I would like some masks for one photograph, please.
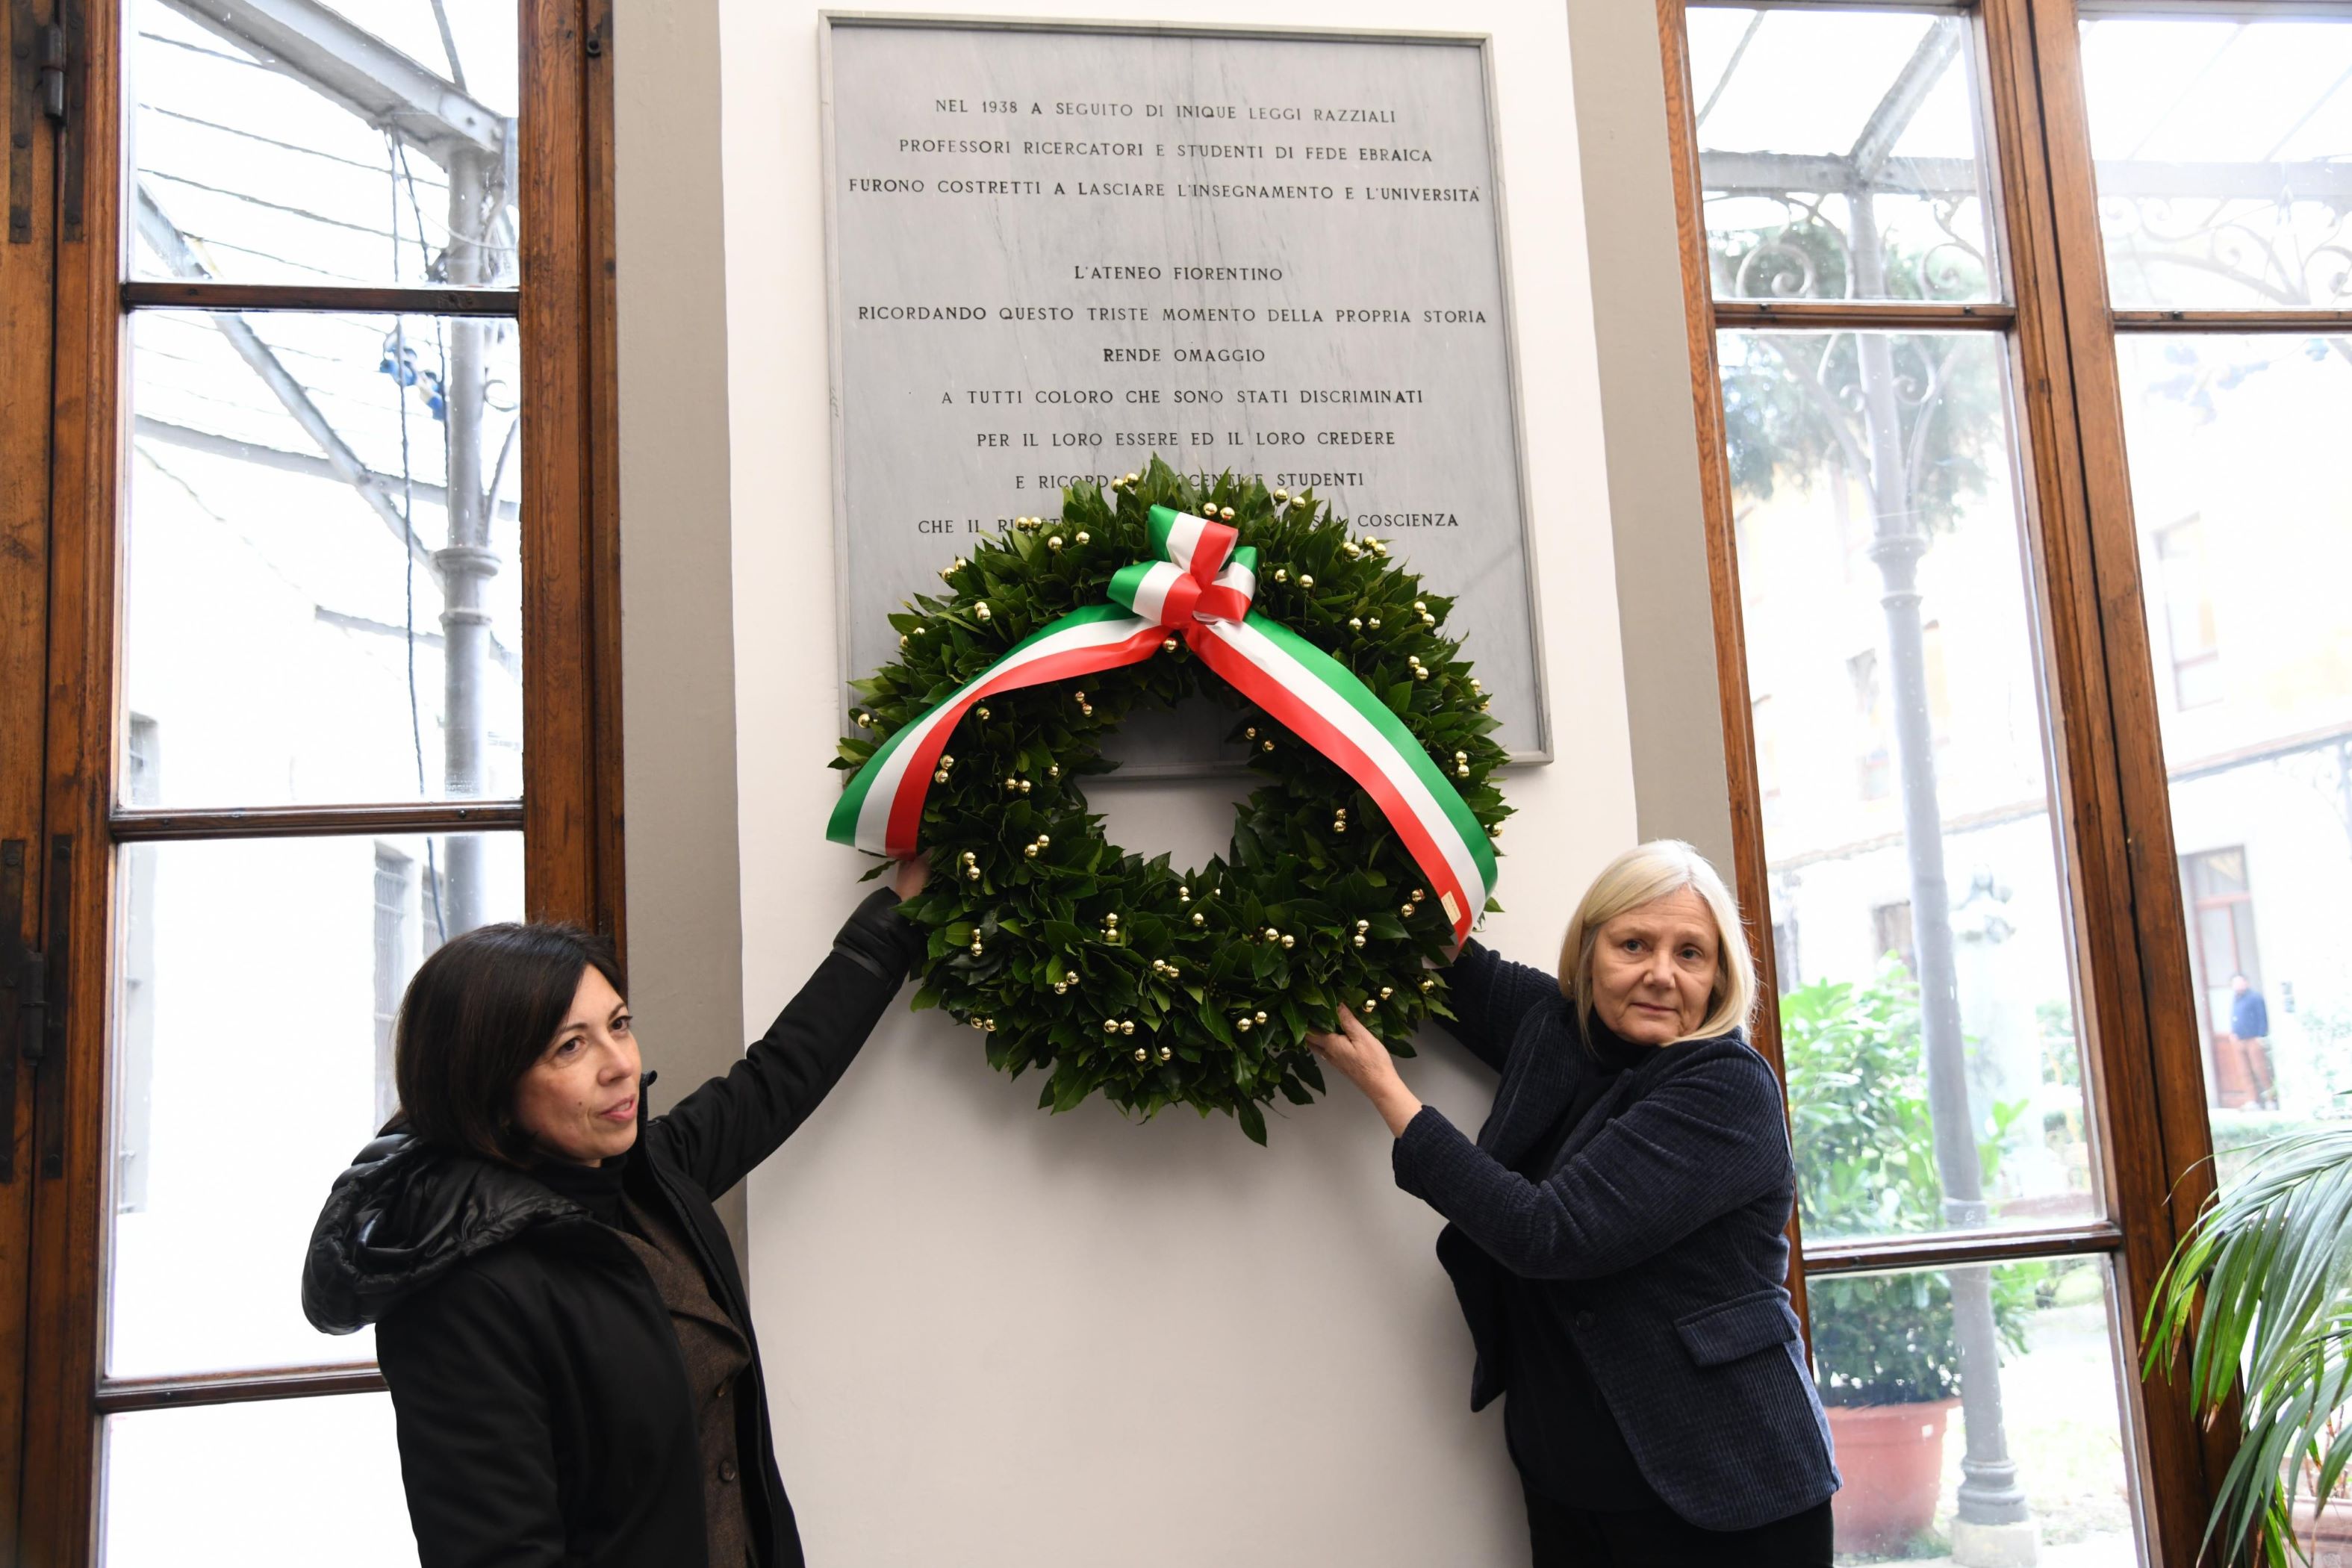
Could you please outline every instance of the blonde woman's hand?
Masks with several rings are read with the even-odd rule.
[[[913,898],[922,890],[928,880],[929,871],[928,855],[919,851],[898,863],[893,871],[891,884],[892,889],[902,902]]]
[[[1340,1033],[1309,1034],[1306,1042],[1318,1058],[1341,1072],[1370,1100],[1394,1134],[1399,1135],[1423,1107],[1400,1077],[1390,1051],[1344,1005],[1338,1009]]]

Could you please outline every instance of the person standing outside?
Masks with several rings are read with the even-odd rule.
[[[2266,1042],[2270,1027],[2265,998],[2242,972],[2231,976],[2232,993],[2231,1032],[2240,1043],[2256,1106],[2275,1109],[2278,1104],[2272,1063]]]

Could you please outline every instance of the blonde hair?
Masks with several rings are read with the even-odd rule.
[[[1580,1021],[1589,1026],[1592,1012],[1592,957],[1601,928],[1621,914],[1685,889],[1695,891],[1711,912],[1717,934],[1717,971],[1706,1016],[1694,1031],[1676,1041],[1720,1037],[1748,1024],[1757,995],[1756,970],[1735,900],[1716,868],[1687,842],[1662,838],[1644,843],[1618,856],[1594,879],[1568,925],[1559,961],[1559,979],[1562,994],[1576,1005]]]

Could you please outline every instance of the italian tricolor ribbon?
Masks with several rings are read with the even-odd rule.
[[[1141,662],[1158,653],[1170,635],[1180,636],[1213,672],[1338,766],[1371,797],[1427,879],[1458,941],[1467,936],[1497,879],[1497,864],[1486,835],[1460,795],[1392,710],[1349,669],[1288,628],[1251,609],[1257,553],[1234,546],[1238,531],[1228,524],[1154,506],[1149,515],[1154,559],[1119,570],[1108,589],[1112,603],[1075,611],[1032,634],[943,701],[887,738],[854,776],[830,817],[827,838],[898,858],[915,852],[923,803],[950,736],[969,708],[992,696]]]

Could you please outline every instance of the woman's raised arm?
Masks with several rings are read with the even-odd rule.
[[[1515,1274],[1529,1279],[1589,1279],[1614,1273],[1664,1250],[1705,1224],[1790,1180],[1790,1156],[1776,1079],[1762,1058],[1736,1040],[1682,1045],[1691,1060],[1613,1120],[1549,1178],[1533,1181],[1502,1164],[1432,1109],[1421,1109],[1399,1135],[1391,1156],[1398,1185],[1427,1202]]]
[[[1439,1022],[1482,1061],[1500,1073],[1521,1021],[1535,1008],[1561,996],[1556,979],[1544,972],[1507,960],[1472,939],[1445,973],[1445,1001],[1454,1016]]]
[[[797,1129],[843,1076],[921,954],[921,933],[896,911],[900,901],[922,883],[920,861],[908,861],[890,888],[871,894],[839,929],[832,951],[761,1037],[727,1074],[702,1084],[647,1129],[647,1135],[671,1139],[679,1163],[712,1200],[735,1185]]]

